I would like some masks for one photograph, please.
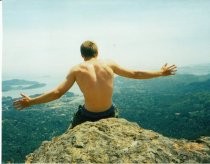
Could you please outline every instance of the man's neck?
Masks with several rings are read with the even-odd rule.
[[[96,57],[91,57],[89,58],[84,58],[84,61],[89,61],[96,60],[98,58]]]

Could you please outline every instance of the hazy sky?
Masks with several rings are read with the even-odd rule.
[[[3,76],[8,75],[22,75],[37,74],[42,75],[63,74],[67,73],[69,68],[82,61],[80,54],[79,47],[84,40],[92,40],[96,42],[99,48],[101,58],[108,59],[113,59],[123,66],[139,69],[159,67],[166,62],[180,66],[193,64],[210,63],[210,0],[106,0],[17,0],[3,0]]]

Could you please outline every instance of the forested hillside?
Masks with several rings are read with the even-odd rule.
[[[167,136],[171,137],[180,138],[195,139],[199,137],[199,136],[210,135],[210,127],[207,125],[210,125],[210,75],[203,76],[185,75],[176,75],[178,76],[147,80],[142,81],[134,80],[130,80],[122,78],[118,78],[116,82],[117,90],[114,96],[114,99],[116,103],[121,110],[121,116],[127,118],[132,121],[136,122],[145,128],[152,129]]]

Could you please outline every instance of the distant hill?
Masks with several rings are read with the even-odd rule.
[[[180,67],[178,69],[178,73],[181,74],[188,74],[199,75],[203,75],[210,74],[210,63],[208,63],[206,64],[195,65]]]
[[[9,80],[6,80],[2,82],[2,90],[3,92],[7,91],[16,90],[20,90],[33,89],[43,87],[47,84],[44,83],[40,83],[35,81],[31,81],[20,79],[13,79]]]

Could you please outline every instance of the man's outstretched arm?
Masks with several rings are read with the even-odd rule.
[[[177,71],[176,68],[178,68],[174,65],[168,66],[167,64],[163,65],[161,69],[158,71],[138,71],[126,69],[120,66],[114,62],[111,62],[111,66],[115,74],[116,73],[118,75],[129,78],[138,79],[147,79],[163,76],[175,75],[176,71]]]
[[[73,68],[67,76],[65,80],[57,87],[51,91],[50,91],[39,96],[34,98],[32,98],[24,94],[21,94],[22,98],[21,99],[14,102],[13,104],[15,108],[19,110],[23,109],[32,105],[38,104],[45,103],[55,100],[59,98],[64,94],[71,88],[75,81],[75,74]]]

